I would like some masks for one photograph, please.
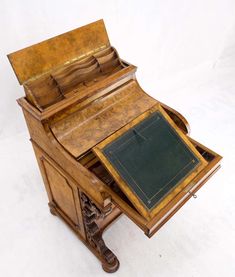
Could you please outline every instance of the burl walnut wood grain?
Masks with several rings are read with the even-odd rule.
[[[124,68],[128,66],[128,64],[124,64],[119,57],[117,51],[112,47],[107,47],[103,50],[97,51],[85,58],[79,59],[64,66],[44,74],[38,78],[34,78],[24,83],[25,92],[28,100],[31,103],[41,111],[64,99],[72,96],[75,94],[79,94],[81,99],[88,87],[96,86],[99,82],[120,71]]]
[[[76,158],[83,153],[90,149],[98,143],[142,113],[151,108],[157,101],[145,94],[134,80],[132,80],[115,90],[110,94],[92,103],[88,106],[75,112],[69,116],[51,126],[51,130],[61,144]]]
[[[51,70],[62,66],[68,62],[75,60],[97,49],[101,49],[110,45],[108,37],[103,20],[98,21],[76,29],[52,38],[31,46],[10,54],[8,56],[9,59],[20,84],[24,83],[33,77],[36,77]]]
[[[221,156],[188,137],[189,131],[189,124],[183,116],[173,109],[146,94],[139,85],[135,77],[136,67],[120,59],[117,52],[110,44],[103,21],[100,20],[8,55],[10,61],[20,83],[24,85],[26,97],[18,98],[18,103],[22,107],[33,147],[49,199],[49,207],[52,214],[60,217],[75,233],[78,237],[101,262],[104,270],[108,272],[115,272],[119,266],[118,258],[107,248],[102,237],[103,231],[123,213],[128,216],[150,238],[218,169]],[[149,111],[155,104],[161,104],[162,112],[167,114],[177,127],[194,146],[201,158],[205,160],[205,167],[193,178],[191,182],[176,194],[169,201],[160,203],[161,207],[153,216],[142,212],[136,207],[137,199],[132,195],[125,196],[120,180],[111,175],[112,171],[108,172],[99,158],[91,151],[95,146],[111,136],[115,137],[121,129],[130,126],[136,118]],[[116,239],[121,239],[121,235]]]

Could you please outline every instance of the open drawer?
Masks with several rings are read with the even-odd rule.
[[[175,124],[163,109],[159,103],[147,111],[142,114],[110,136],[98,144],[90,151],[79,160],[85,166],[107,185],[107,191],[111,193],[113,202],[145,232],[147,236],[151,237],[207,180],[219,166],[220,156],[185,135]]]

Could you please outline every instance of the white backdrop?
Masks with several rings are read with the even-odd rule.
[[[151,1],[105,0],[97,1],[61,0],[53,1],[1,0],[0,16],[0,82],[1,86],[0,117],[1,192],[0,199],[0,276],[58,276],[90,276],[104,276],[99,264],[68,229],[57,219],[50,217],[46,204],[46,196],[31,147],[27,140],[28,136],[22,113],[15,100],[23,95],[23,90],[18,84],[7,58],[6,54],[99,19],[103,17],[112,44],[118,51],[122,58],[138,66],[137,77],[141,85],[149,94],[180,111],[190,122],[193,137],[226,157],[222,168],[199,193],[199,198],[195,201],[189,201],[150,241],[124,216],[105,235],[107,242],[121,260],[121,267],[115,276],[214,276],[235,277],[235,258],[234,254],[235,242],[235,196],[233,171],[235,154],[234,144],[235,100],[235,44],[234,39],[235,27],[235,2],[231,0],[160,0]]]

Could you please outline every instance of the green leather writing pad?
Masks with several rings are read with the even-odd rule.
[[[199,159],[195,155],[184,142],[181,138],[159,111],[154,113],[116,139],[105,147],[102,151],[105,156],[130,188],[142,202],[149,211],[156,206],[156,204],[178,184],[186,178],[200,163]]]

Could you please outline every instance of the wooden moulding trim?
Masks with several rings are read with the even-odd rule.
[[[41,121],[41,112],[37,109],[31,104],[29,103],[25,97],[20,97],[22,98],[17,99],[17,103],[21,106],[21,108],[26,110],[28,112],[36,119],[39,121]]]
[[[87,94],[87,98],[88,97],[102,90],[106,89],[106,90],[110,89],[110,86],[114,84],[115,87],[121,85],[122,83],[117,82],[123,79],[123,83],[130,79],[131,79],[132,75],[136,72],[136,67],[132,65],[110,76],[96,84],[95,88],[91,86],[86,89]],[[43,111],[41,116],[41,120],[47,119],[52,116],[56,113],[63,110],[63,109],[67,108],[75,103],[79,103],[78,100],[82,101],[82,100],[78,90],[74,95],[68,98],[66,98],[55,104],[47,108]],[[129,74],[130,76],[127,80],[126,78]]]
[[[222,157],[217,154],[216,154],[215,158],[209,163],[208,163],[207,167],[203,170],[191,181],[189,185],[182,190],[170,203],[161,210],[159,212],[151,221],[149,221],[147,225],[148,229],[157,228],[157,226],[161,224],[162,221],[166,222],[168,220],[164,221],[170,211],[171,213],[174,209],[178,210],[188,199],[192,196],[193,192],[197,191],[213,174],[220,166],[219,163]],[[188,193],[192,194],[187,198],[187,200],[182,203],[182,205],[180,203],[184,200],[182,200]]]
[[[79,103],[79,99],[82,102],[83,99],[80,99],[80,96],[79,91],[72,96],[68,98],[66,98],[60,101],[49,107],[43,111],[42,112],[40,111],[30,103],[29,103],[25,97],[22,97],[17,100],[18,104],[23,108],[29,112],[33,117],[40,121],[46,121],[57,113],[69,107],[75,103]],[[114,88],[123,84],[134,77],[134,73],[135,73],[137,68],[132,65],[128,67],[123,69],[122,72],[119,72],[109,77],[105,79],[107,80],[103,80],[96,86],[95,91],[96,94],[101,91],[105,93],[111,89],[115,89]],[[87,90],[87,94],[89,95],[93,95],[94,93],[94,88],[88,86]]]
[[[148,232],[147,224],[147,220],[141,215],[136,212],[136,211],[131,208],[123,201],[114,196],[112,196],[112,201],[114,204],[116,206],[129,218],[141,229],[146,233],[147,232]]]
[[[213,161],[208,164],[206,168],[199,173],[188,185],[188,186],[178,193],[175,198],[173,198],[171,202],[161,210],[159,212],[152,220],[148,222],[147,226],[148,228],[152,228],[164,215],[166,213],[181,200],[182,197],[189,192],[190,192],[197,186],[207,178],[215,169],[215,168],[219,166],[219,162],[221,159],[221,157],[220,156],[216,156]]]
[[[194,187],[191,191],[191,193],[188,192],[175,206],[166,213],[164,217],[162,217],[160,221],[159,221],[149,230],[145,234],[150,238],[169,220],[190,198],[204,185],[211,176],[215,174],[215,172],[222,166],[218,165],[202,182],[198,183],[198,185],[194,186]]]
[[[53,130],[53,126],[59,121],[70,115],[75,112],[77,112],[83,109],[88,107],[88,106],[93,104],[93,102],[98,101],[103,98],[108,97],[112,94],[116,94],[116,92],[120,89],[128,85],[129,84],[135,80],[130,76],[128,76],[124,78],[117,84],[113,84],[107,87],[102,90],[97,91],[90,96],[91,97],[86,98],[82,101],[78,101],[73,104],[72,106],[67,108],[65,114],[62,109],[57,113],[54,115],[50,117],[50,125]]]
[[[174,114],[177,118],[181,120],[182,123],[184,124],[187,131],[188,132],[184,132],[184,130],[182,130],[185,134],[189,135],[190,133],[190,126],[188,122],[183,115],[178,112],[172,108],[161,102],[159,102],[165,110],[167,110]],[[176,122],[175,123],[176,125]]]

